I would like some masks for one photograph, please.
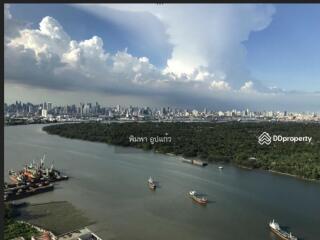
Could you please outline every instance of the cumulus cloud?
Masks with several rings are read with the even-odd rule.
[[[129,84],[145,83],[154,80],[160,80],[162,73],[153,66],[146,57],[137,58],[124,51],[117,52],[114,56],[105,52],[103,40],[97,36],[79,42],[71,39],[57,20],[48,16],[43,18],[39,25],[39,29],[19,29],[18,36],[10,39],[6,42],[5,61],[6,65],[5,72],[6,79],[10,79],[25,84],[36,85],[44,87],[64,88],[85,87],[100,89],[105,89],[112,88],[111,84],[123,87]]]
[[[255,91],[254,87],[254,83],[252,81],[248,81],[244,83],[244,84],[240,89],[241,92],[253,92]]]
[[[59,89],[70,89],[85,88],[99,91],[114,92],[130,92],[143,93],[144,91],[157,92],[168,92],[172,88],[178,87],[180,91],[190,92],[194,88],[208,90],[211,80],[215,76],[203,67],[199,67],[189,74],[184,73],[179,75],[159,69],[152,64],[147,57],[136,57],[127,52],[127,49],[111,54],[105,51],[103,40],[97,36],[81,41],[72,40],[70,36],[64,30],[61,24],[55,19],[47,15],[40,21],[38,29],[26,28],[19,29],[15,37],[8,38],[6,43],[5,60],[5,77],[11,81],[41,87]]]
[[[65,52],[68,46],[70,39],[68,35],[64,31],[61,25],[54,18],[48,17],[43,18],[39,25],[39,29],[23,29],[19,31],[20,35],[19,37],[13,39],[8,43],[8,47],[17,48],[21,46],[25,49],[33,50],[37,58],[39,59],[43,56],[50,56],[50,54],[56,54],[60,57],[64,51]]]
[[[243,5],[229,4],[218,4],[210,5],[198,4],[183,5],[167,4],[159,6],[157,5],[146,5],[138,4],[132,5],[112,4],[104,6],[126,11],[147,12],[153,14],[161,20],[167,27],[167,32],[169,36],[169,40],[173,46],[173,51],[171,57],[167,61],[167,65],[165,72],[172,72],[179,76],[186,74],[191,75],[199,68],[204,68],[216,77],[221,75],[224,77],[219,80],[227,81],[232,88],[239,88],[245,83],[246,79],[251,78],[250,73],[246,67],[246,50],[243,44],[249,37],[250,33],[257,31],[261,31],[269,25],[276,8],[272,5],[255,5],[247,4]],[[82,5],[83,8],[94,12],[98,10],[93,6]]]
[[[210,88],[211,87],[214,90],[218,90],[227,91],[231,90],[231,88],[228,83],[222,80],[215,81],[215,79],[211,84]]]

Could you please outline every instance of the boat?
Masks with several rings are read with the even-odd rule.
[[[156,185],[151,176],[150,176],[148,180],[148,184],[150,189],[155,190],[156,189]]]
[[[184,159],[183,157],[182,162],[191,164],[199,166],[207,166],[208,164],[207,162],[200,160],[196,160]]]
[[[189,194],[192,199],[198,203],[202,205],[206,205],[208,202],[207,198],[204,197],[199,195],[196,191],[192,190],[194,191],[190,191]]]
[[[223,169],[223,166],[221,166],[217,167],[221,170]]]
[[[273,220],[273,221],[269,223],[269,226],[272,232],[274,233],[282,239],[287,240],[298,240],[298,238],[294,236],[293,236],[291,232],[289,233],[285,231],[282,229],[281,228],[278,223]]]
[[[44,185],[38,186],[36,185],[32,187],[31,186],[26,189],[24,188],[17,188],[13,191],[6,191],[5,189],[4,196],[5,196],[4,199],[5,201],[9,201],[16,200],[24,198],[37,194],[46,192],[51,191],[54,189],[54,185],[52,184],[47,184],[49,185]]]
[[[64,175],[61,174],[59,170],[54,169],[54,165],[52,164],[50,168],[45,166],[44,159],[45,161],[45,155],[40,159],[40,163],[35,163],[35,161],[31,162],[28,166],[28,163],[23,169],[23,170],[16,172],[14,170],[10,170],[9,173],[9,177],[13,183],[18,184],[18,183],[22,184],[29,183],[37,183],[45,181],[55,182],[57,181],[68,180],[68,176]]]
[[[20,184],[25,182],[26,180],[26,178],[22,172],[21,170],[19,173],[18,173],[13,170],[9,170],[9,177],[11,181],[15,184]]]

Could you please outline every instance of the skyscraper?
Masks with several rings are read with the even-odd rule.
[[[48,112],[52,110],[52,103],[50,102],[47,103],[47,108]]]

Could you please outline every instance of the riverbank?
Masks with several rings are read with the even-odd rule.
[[[320,180],[316,179],[305,178],[300,176],[286,173],[284,173],[272,170],[266,170],[272,173],[282,175],[291,177],[296,178],[300,180],[302,180],[307,181],[320,183]]]
[[[319,182],[320,184],[320,181],[316,179],[311,179],[300,177],[301,176],[286,173],[278,172],[280,171],[268,170],[262,170],[264,171],[280,175],[282,175],[290,177],[296,178],[300,180],[308,181],[313,182]],[[248,167],[235,164],[233,165],[239,168],[251,171],[253,171],[256,169]]]
[[[103,240],[90,230],[88,229],[88,225],[94,224],[85,217],[82,212],[75,208],[73,205],[66,201],[57,201],[55,202],[51,202],[32,204],[26,202],[10,203],[6,203],[5,216],[5,240],[10,240],[14,238],[22,237],[27,240],[29,240],[33,237],[37,239],[42,239],[42,237],[50,237],[47,239],[56,240],[72,240],[91,235],[97,240]]]
[[[303,178],[303,179],[320,180],[320,159],[318,154],[320,147],[318,141],[311,144],[303,143],[282,143],[276,142],[269,146],[259,144],[257,138],[263,129],[267,129],[271,133],[273,132],[278,134],[287,135],[297,134],[302,135],[310,135],[315,139],[320,138],[320,130],[319,125],[311,124],[303,124],[265,123],[258,124],[246,123],[172,123],[123,123],[120,125],[116,123],[107,124],[91,123],[81,123],[79,124],[63,124],[48,126],[43,128],[48,134],[52,134],[73,139],[78,139],[99,142],[127,147],[134,147],[161,153],[178,155],[188,159],[193,159],[197,158],[209,162],[230,162],[238,166],[255,169],[266,169]],[[170,137],[171,142],[148,142],[148,139],[154,139],[156,136],[160,138]],[[137,141],[131,142],[131,138],[144,140],[141,142]]]
[[[50,231],[56,236],[61,235],[67,232],[70,232],[77,229],[83,228],[94,223],[85,216],[82,211],[76,208],[70,203],[66,201],[54,201],[56,202],[51,202],[32,204],[28,204],[27,206],[20,208],[20,214],[16,219],[27,222],[31,224]]]

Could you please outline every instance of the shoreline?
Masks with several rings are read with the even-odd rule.
[[[144,150],[145,149],[133,146],[126,146],[97,141],[92,141],[83,139],[75,138],[71,138],[59,135],[60,134],[53,134],[46,131],[45,131],[42,126],[41,130],[49,135],[54,135],[65,138],[70,139],[74,139],[91,142],[103,143],[112,146],[118,146],[126,148],[131,147],[135,149],[139,149],[146,151],[151,151],[155,153],[156,153],[173,157],[179,158],[182,160],[184,159],[189,160],[198,159],[202,161],[201,158],[197,157],[192,158],[184,158],[182,154],[178,155],[169,152],[165,153],[163,153],[157,150],[153,149]],[[274,170],[267,170],[260,168],[252,168],[234,163],[231,161],[232,162],[227,162],[227,163],[239,168],[247,170],[259,170],[272,173],[283,175],[290,177],[294,177],[294,178],[310,182],[313,182],[320,183],[320,180],[315,179],[311,179],[292,174],[283,172],[281,172]],[[205,161],[209,164],[215,163],[218,164],[220,163],[218,162]],[[226,164],[226,162],[219,162],[221,163]]]
[[[255,170],[259,170],[265,172],[267,172],[275,174],[282,175],[294,178],[301,180],[307,181],[309,182],[313,182],[320,183],[320,180],[314,179],[305,178],[300,176],[288,173],[281,172],[274,170],[268,170],[257,168],[256,169],[244,166],[237,164],[230,163],[232,164],[232,165],[242,169],[253,171]]]
[[[297,175],[286,173],[281,172],[274,170],[264,170],[265,171],[276,174],[283,175],[299,179],[300,180],[302,180],[312,182],[320,183],[320,180],[314,179],[305,178]],[[264,169],[260,169],[262,170]]]

